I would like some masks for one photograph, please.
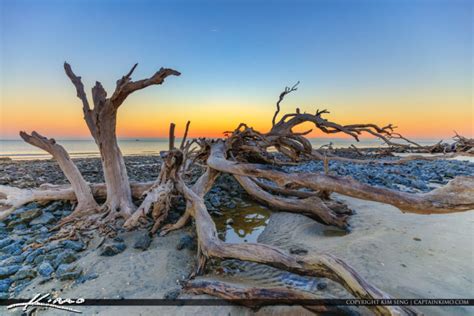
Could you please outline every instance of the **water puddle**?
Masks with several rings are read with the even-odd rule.
[[[264,231],[272,211],[265,207],[252,202],[243,202],[233,209],[222,208],[222,212],[220,216],[214,215],[213,217],[218,233],[220,239],[227,242],[234,243],[257,242],[257,238]]]

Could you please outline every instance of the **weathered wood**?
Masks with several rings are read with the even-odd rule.
[[[99,206],[96,201],[95,201],[89,185],[84,179],[77,167],[71,159],[66,150],[53,139],[49,139],[34,131],[29,135],[24,132],[20,132],[20,136],[25,142],[44,150],[52,155],[54,159],[58,162],[60,168],[70,183],[74,192],[75,197],[77,201],[77,205],[70,217],[78,217],[94,213],[99,210]]]
[[[326,190],[357,198],[390,204],[397,207],[403,212],[422,214],[438,214],[460,212],[474,209],[474,176],[463,176],[457,177],[446,185],[427,193],[419,194],[413,194],[367,185],[348,177],[339,177],[315,173],[286,173],[272,169],[265,165],[242,163],[228,161],[225,157],[225,144],[219,140],[211,146],[211,153],[207,161],[207,165],[216,170],[242,176],[267,178],[281,186],[291,183],[314,190]]]
[[[260,263],[302,275],[325,277],[338,282],[357,298],[387,299],[391,297],[370,284],[350,266],[340,259],[328,254],[324,254],[301,256],[291,255],[276,247],[268,245],[256,243],[234,244],[221,241],[218,237],[215,225],[205,206],[203,198],[204,189],[195,191],[187,187],[181,179],[176,185],[188,202],[189,214],[194,217],[198,239],[199,251],[199,257],[198,272],[203,270],[207,258],[214,257],[224,259],[236,259]],[[394,306],[371,306],[372,310],[379,315],[416,315],[416,313],[408,309]],[[208,186],[214,182],[216,172],[209,168],[199,181],[204,186]]]
[[[221,281],[207,280],[191,280],[185,284],[184,289],[186,292],[194,294],[206,294],[219,297],[223,299],[228,300],[234,304],[238,304],[253,308],[257,308],[268,305],[293,305],[305,300],[329,299],[326,297],[322,297],[306,291],[283,287],[260,288],[256,287],[244,287]],[[330,313],[336,315],[346,315],[345,312],[336,306],[318,305],[303,305],[304,308],[317,313]]]
[[[117,82],[116,89],[110,98],[107,98],[107,93],[99,81],[92,89],[94,108],[90,109],[81,79],[81,77],[76,76],[68,63],[64,63],[64,68],[67,75],[76,88],[77,94],[83,104],[83,109],[85,120],[94,139],[99,148],[104,174],[105,182],[107,185],[107,200],[103,206],[111,212],[111,217],[121,216],[127,218],[134,212],[135,208],[132,198],[129,181],[123,157],[117,142],[116,131],[117,112],[120,106],[131,93],[149,86],[162,84],[167,77],[173,75],[178,76],[181,74],[175,70],[162,68],[152,76],[146,79],[135,81],[131,81],[131,76],[137,65],[136,63],[130,71]]]

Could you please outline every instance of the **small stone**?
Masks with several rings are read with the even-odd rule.
[[[416,241],[421,241],[421,238],[415,237],[412,239]]]
[[[42,215],[34,219],[29,223],[32,225],[46,225],[52,223],[56,221],[56,218],[52,215],[49,213],[43,213]]]
[[[33,266],[23,266],[13,277],[12,279],[15,280],[32,279],[36,277],[37,275],[36,269],[35,271],[32,267]]]
[[[298,247],[293,247],[289,249],[290,253],[291,254],[302,255],[306,255],[308,252],[308,250]]]
[[[74,280],[78,279],[81,275],[82,271],[71,271],[73,272],[68,272],[61,275],[59,278],[62,281],[70,280]]]
[[[232,209],[236,208],[237,206],[235,202],[231,200],[232,201],[229,201],[226,205],[227,208]]]
[[[9,289],[13,281],[11,279],[7,278],[8,279],[4,279],[0,280],[0,292],[8,292]]]
[[[71,263],[77,260],[78,258],[76,254],[71,250],[70,249],[66,249],[66,250],[58,255],[54,261],[54,265],[57,266],[61,265],[62,264],[66,264]]]
[[[150,245],[152,240],[148,233],[146,233],[139,236],[134,245],[135,250],[136,249],[140,249],[144,251],[147,250]]]
[[[54,272],[54,268],[52,266],[49,262],[43,262],[38,266],[37,270],[40,275],[44,277],[50,277],[53,272]]]
[[[8,237],[6,238],[5,238],[1,240],[0,241],[0,249],[1,249],[9,245],[15,241],[9,237]]]
[[[190,235],[186,235],[181,238],[176,247],[177,250],[181,250],[186,248],[191,250],[195,250],[197,246],[196,243],[195,239]]]
[[[229,225],[233,225],[234,224],[234,220],[232,218],[228,218],[226,221],[226,224]]]
[[[16,256],[10,256],[1,262],[0,261],[0,266],[5,266],[23,262],[23,261],[25,258],[25,256],[23,255],[18,255]]]
[[[20,255],[22,252],[22,245],[23,243],[19,241],[15,241],[15,242],[7,246],[2,249],[2,252],[7,253],[13,256],[14,255]]]
[[[325,282],[318,282],[317,285],[317,289],[319,290],[323,290],[327,288],[327,283]]]
[[[67,249],[70,249],[76,251],[81,251],[85,249],[85,244],[79,241],[65,240],[61,242],[61,246]]]
[[[163,297],[165,300],[174,300],[178,298],[180,294],[180,290],[178,289],[173,289],[175,290],[171,290],[166,293],[165,294]]]
[[[22,212],[24,213],[20,213],[20,219],[25,223],[29,222],[34,219],[38,217],[43,213],[41,209],[37,208],[35,208]]]
[[[44,254],[44,249],[40,248],[34,250],[28,255],[27,256],[25,260],[25,263],[33,263],[33,262],[38,255],[40,255]]]
[[[102,246],[102,249],[100,253],[101,256],[114,256],[122,252],[126,249],[126,245],[122,242],[115,242],[117,243],[106,244]]]
[[[3,279],[7,277],[16,273],[22,267],[19,265],[12,265],[10,266],[0,267],[0,279]]]
[[[408,266],[402,263],[401,266],[405,268]]]

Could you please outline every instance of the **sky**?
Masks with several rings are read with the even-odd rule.
[[[331,113],[326,118],[342,124],[362,123],[395,124],[399,132],[413,138],[451,138],[454,130],[467,136],[474,137],[473,74],[473,1],[405,0],[258,1],[234,1],[54,0],[0,0],[1,25],[0,88],[1,98],[0,139],[16,139],[19,130],[37,131],[49,137],[72,139],[90,137],[83,118],[81,103],[63,69],[63,62],[68,60],[77,75],[81,76],[88,94],[95,81],[100,81],[111,96],[116,81],[138,62],[133,80],[148,77],[161,67],[173,68],[181,72],[182,76],[168,78],[162,86],[153,86],[132,94],[119,109],[117,132],[120,137],[163,137],[167,135],[169,122],[177,123],[177,135],[181,134],[187,120],[191,120],[191,137],[201,136],[216,137],[244,122],[263,132],[268,131],[278,95],[285,87],[300,81],[299,89],[285,98],[281,113],[294,112],[296,107],[309,113],[326,107]],[[310,137],[325,136],[316,130]]]

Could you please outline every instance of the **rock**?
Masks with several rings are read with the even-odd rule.
[[[138,237],[133,247],[136,249],[140,249],[144,251],[147,250],[150,245],[152,240],[148,233],[145,233]]]
[[[76,271],[68,272],[63,274],[58,278],[62,281],[71,280],[75,280],[79,278],[81,275],[82,271],[78,270],[80,271]]]
[[[0,261],[0,266],[6,266],[11,265],[17,263],[22,263],[25,258],[25,256],[23,255],[19,255],[15,256],[10,256],[1,262]]]
[[[221,202],[219,198],[219,196],[215,195],[213,195],[210,199],[210,203],[215,207],[219,207],[221,206]]]
[[[79,241],[65,240],[61,242],[61,246],[64,248],[69,249],[76,251],[81,251],[85,249],[85,244]]]
[[[232,218],[228,218],[226,221],[226,224],[229,225],[233,225],[234,224],[234,220]]]
[[[323,290],[327,288],[327,283],[325,282],[318,282],[317,285],[317,289],[319,290]]]
[[[100,254],[102,256],[113,256],[118,254],[122,252],[126,249],[126,245],[122,242],[115,242],[113,243],[103,244]]]
[[[227,204],[226,202],[226,207],[230,209],[233,209],[237,207],[237,206],[235,202],[231,200],[231,202],[230,200]]]
[[[10,221],[7,226],[8,229],[12,229],[16,226],[22,223],[23,222],[19,219],[15,219],[11,221]]]
[[[9,237],[7,237],[1,240],[0,241],[0,249],[1,249],[9,245],[15,241]]]
[[[421,238],[415,237],[412,239],[416,241],[421,241]]]
[[[35,208],[33,209],[27,210],[20,214],[20,218],[22,222],[27,223],[34,219],[38,217],[43,213],[41,209],[37,208]]]
[[[43,262],[38,266],[37,270],[40,275],[44,277],[50,277],[53,272],[54,272],[54,268],[52,266],[49,262]]]
[[[16,255],[20,255],[22,252],[22,247],[23,243],[19,241],[15,241],[15,242],[5,247],[1,250],[2,252],[7,253],[13,256]]]
[[[100,276],[96,273],[92,273],[94,274],[85,275],[81,275],[76,281],[76,284],[81,284],[86,282],[87,281],[95,279],[99,277]]]
[[[12,266],[8,266],[0,267],[0,279],[3,279],[10,276],[11,275],[15,274],[21,267],[20,265],[10,265]]]
[[[178,298],[180,294],[181,291],[178,289],[173,289],[175,290],[171,290],[164,294],[163,299],[168,300],[174,300]]]
[[[14,275],[12,279],[16,281],[16,280],[31,279],[35,278],[37,276],[37,272],[36,271],[32,266],[27,265],[25,266],[24,266]]]
[[[186,248],[191,250],[195,250],[197,247],[196,241],[195,240],[193,236],[189,235],[186,235],[181,238],[176,247],[177,250],[181,250]]]
[[[58,266],[62,264],[68,264],[73,262],[77,260],[78,258],[78,256],[72,250],[68,249],[66,249],[66,250],[58,255],[54,261],[54,265],[57,266]]]
[[[8,279],[4,279],[0,280],[0,292],[8,292],[9,289],[13,281],[11,279],[7,278]]]
[[[29,223],[32,225],[39,225],[37,224],[46,225],[52,223],[56,221],[56,219],[52,214],[48,213],[43,213],[42,215],[34,219]]]
[[[302,255],[306,255],[308,252],[308,250],[298,247],[293,247],[289,249],[290,253],[291,254]]]
[[[44,249],[40,248],[33,250],[31,253],[26,256],[25,263],[33,263],[35,259],[38,255],[40,255],[44,254]]]

